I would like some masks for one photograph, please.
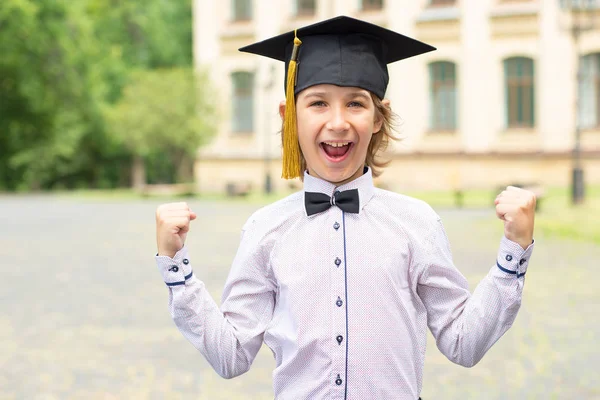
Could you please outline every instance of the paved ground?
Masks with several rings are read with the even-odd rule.
[[[272,399],[271,372],[274,365],[270,350],[263,348],[250,373],[232,380],[222,380],[179,333],[170,319],[167,308],[167,292],[154,265],[154,201],[133,201],[119,202],[64,199],[52,197],[0,197],[0,259],[2,275],[0,286],[0,399]],[[430,339],[426,360],[423,399],[600,399],[600,393],[600,310],[599,246],[537,237],[538,244],[529,269],[523,306],[515,324],[476,367],[469,369],[453,365],[442,356]],[[218,300],[232,258],[238,244],[239,230],[256,205],[222,204],[192,201],[192,206],[200,214],[188,239],[196,265],[195,271],[204,281]],[[474,287],[494,261],[501,228],[500,222],[489,222],[493,212],[487,210],[465,212],[441,211],[453,248],[456,263]]]

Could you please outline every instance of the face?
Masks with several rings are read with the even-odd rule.
[[[368,148],[372,135],[380,130],[383,121],[375,121],[375,108],[370,93],[363,89],[352,87],[343,87],[326,84],[322,84],[307,88],[298,94],[296,104],[299,143],[310,174],[337,185],[349,182],[361,176],[366,158]],[[280,113],[284,113],[284,106],[280,106]]]

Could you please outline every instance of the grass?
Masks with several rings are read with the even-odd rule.
[[[561,189],[554,189],[548,190],[546,197],[542,200],[539,214],[536,217],[536,229],[539,229],[543,234],[562,238],[589,241],[600,244],[600,186],[592,187],[588,186],[585,201],[585,203],[577,206],[571,204],[569,190]]]
[[[426,202],[434,208],[456,208],[458,203],[461,203],[463,208],[487,208],[492,205],[496,194],[491,190],[485,190],[480,189],[476,190],[470,190],[464,191],[458,196],[454,191],[413,191],[403,192],[403,194],[420,199]]]
[[[536,215],[536,231],[546,236],[592,242],[600,245],[600,186],[587,186],[585,203],[575,206],[571,203],[570,188],[548,188],[543,197],[538,202],[538,211]],[[457,207],[454,192],[431,192],[423,191],[407,193],[409,195],[427,201],[432,207],[445,208]],[[471,190],[463,193],[463,208],[471,208],[492,207],[496,193],[490,190]]]
[[[586,191],[586,198],[584,204],[573,206],[570,200],[570,188],[547,188],[543,198],[538,202],[539,208],[536,217],[536,231],[546,236],[593,242],[600,244],[600,186],[587,186]],[[224,194],[215,193],[187,196],[156,196],[146,197],[130,189],[100,190],[85,190],[60,191],[52,193],[59,197],[112,201],[132,201],[147,198],[169,201],[178,200],[200,200],[224,202],[243,202],[259,206],[273,202],[287,195],[292,192],[280,192],[267,195],[259,191],[254,191],[243,197],[228,197]],[[404,194],[424,200],[434,208],[455,208],[457,204],[456,194],[451,191],[411,191]],[[496,193],[492,190],[468,190],[463,192],[461,200],[463,208],[485,208],[492,207]]]
[[[62,190],[44,193],[53,195],[60,198],[94,200],[136,201],[142,199],[152,199],[168,201],[204,200],[208,201],[243,202],[249,202],[259,204],[267,204],[277,200],[286,196],[289,193],[273,193],[268,195],[258,192],[252,192],[245,196],[231,197],[221,193],[208,193],[196,194],[190,193],[167,195],[145,195],[129,188],[120,188],[118,189],[88,189]]]

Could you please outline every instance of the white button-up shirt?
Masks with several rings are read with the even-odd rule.
[[[421,391],[427,326],[431,331],[441,352],[454,362],[466,366],[473,366],[513,323],[521,302],[524,279],[533,245],[524,250],[516,243],[502,237],[497,261],[490,261],[491,270],[471,295],[466,280],[453,264],[448,240],[439,217],[425,202],[376,188],[369,169],[363,176],[340,187],[305,174],[304,191],[324,193],[331,196],[335,190],[359,189],[359,214],[345,213],[335,205],[323,212],[308,217],[304,205],[304,192],[299,192],[254,212],[243,228],[241,242],[224,289],[221,308],[214,302],[201,279],[201,268],[193,272],[186,246],[172,258],[157,255],[156,262],[169,290],[169,307],[175,323],[184,336],[198,349],[222,377],[233,377],[248,371],[263,342],[273,351],[276,361],[274,392],[277,399],[417,399]]]

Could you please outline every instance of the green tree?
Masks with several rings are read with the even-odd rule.
[[[96,182],[100,179],[98,165],[102,165],[103,155],[111,145],[104,133],[101,108],[106,92],[106,76],[119,73],[111,59],[104,54],[93,33],[93,25],[86,15],[83,4],[57,0],[4,0],[0,5],[0,103],[0,189],[34,189],[52,187],[58,184],[69,186],[78,181]]]
[[[126,1],[118,0],[87,0],[87,10],[94,22],[96,35],[102,42],[110,45],[111,51],[119,54],[128,66],[151,69],[179,66],[192,66],[192,0],[130,0]]]
[[[175,180],[179,182],[191,181],[192,165],[197,149],[211,137],[215,130],[215,112],[210,98],[211,92],[206,76],[202,74],[195,74],[191,68],[173,68],[171,69],[141,70],[133,75],[130,83],[124,90],[122,98],[108,113],[109,125],[117,140],[133,154],[132,177],[133,186],[139,188],[146,184],[145,160],[153,156],[165,157],[176,172]]]
[[[128,166],[123,167],[123,162],[131,159],[132,153],[107,130],[104,111],[121,98],[123,88],[128,84],[131,70],[191,65],[191,1],[137,0],[124,1],[108,0],[1,0],[0,5],[0,190],[87,186],[112,186],[128,184]]]

